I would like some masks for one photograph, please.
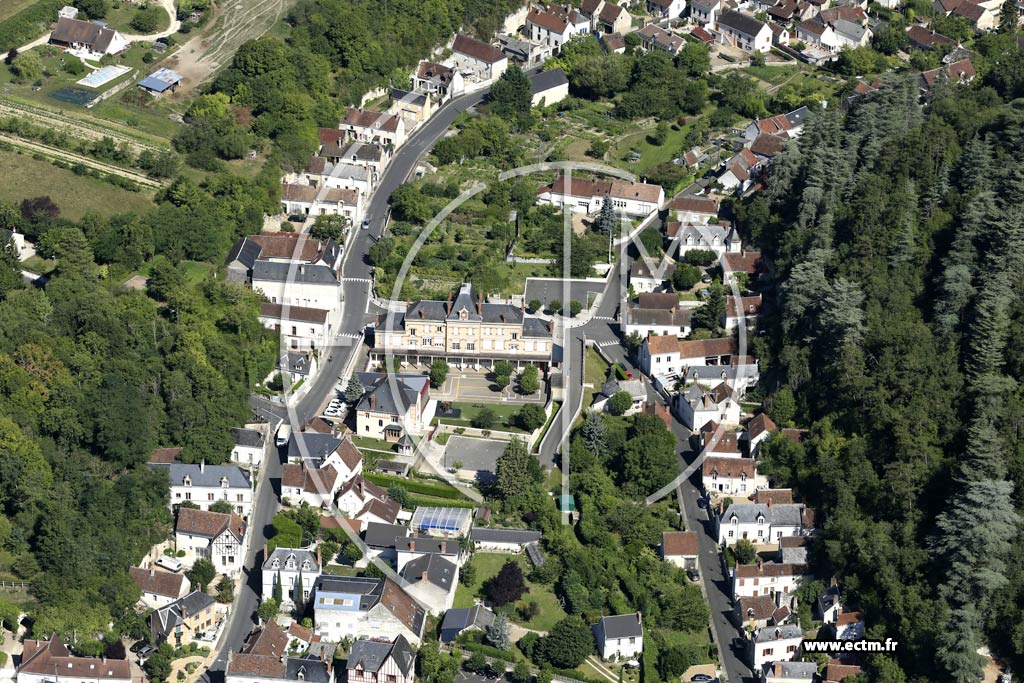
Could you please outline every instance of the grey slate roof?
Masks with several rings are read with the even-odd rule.
[[[759,513],[763,515],[766,523],[777,525],[800,527],[801,523],[803,504],[778,504],[769,506],[765,504],[732,504],[725,511],[722,518],[725,523],[735,515],[739,523],[754,523]]]
[[[264,443],[264,438],[263,433],[253,429],[243,428],[232,428],[231,432],[235,444],[240,446],[255,447],[262,447]]]
[[[425,106],[427,97],[425,94],[412,92],[393,87],[390,89],[390,98],[394,101],[400,101],[404,103],[412,104],[418,106]]]
[[[795,128],[805,124],[809,115],[809,108],[805,106],[790,112],[785,115],[791,127]]]
[[[289,460],[304,460],[319,467],[325,459],[342,445],[342,440],[332,435],[313,432],[304,432],[300,434],[293,432],[290,437],[287,451]],[[300,449],[299,439],[303,441]]]
[[[357,640],[353,645],[347,663],[347,669],[352,670],[358,667],[367,672],[377,673],[388,657],[392,656],[399,669],[408,677],[412,671],[415,661],[415,656],[410,643],[400,634],[393,643],[365,640]]]
[[[153,612],[151,616],[151,628],[155,636],[161,640],[165,638],[172,633],[177,625],[185,622],[182,613],[183,608],[188,615],[194,615],[211,606],[215,603],[215,599],[204,593],[196,590],[164,607]]]
[[[316,264],[306,264],[294,267],[294,272],[290,277],[289,273],[293,264],[280,262],[258,260],[252,267],[253,273],[252,277],[254,281],[292,282],[307,284],[338,284],[338,279],[334,271],[326,265]]]
[[[426,536],[409,536],[396,539],[394,543],[398,551],[403,552],[414,552],[428,554],[457,555],[460,550],[458,541],[454,539],[445,539]]]
[[[478,604],[470,608],[457,608],[449,609],[445,614],[441,628],[442,632],[449,630],[456,630],[460,632],[473,626],[482,630],[490,626],[494,620],[494,613],[482,605]]]
[[[523,322],[523,338],[550,338],[552,335],[551,330],[546,322],[538,318],[532,317],[526,317]]]
[[[785,624],[760,629],[755,635],[754,640],[759,643],[771,642],[783,639],[802,637],[802,630],[798,624]]]
[[[357,410],[379,412],[404,415],[408,406],[415,404],[419,392],[429,380],[426,376],[414,375],[396,375],[395,379],[400,396],[396,396],[391,389],[391,383],[387,376],[380,376],[358,403]],[[370,401],[371,395],[375,400],[374,406],[370,408]]]
[[[601,621],[605,637],[614,639],[632,637],[641,637],[643,633],[642,625],[636,613],[631,614],[608,616],[603,617]]]
[[[261,252],[260,245],[244,237],[236,241],[229,253],[226,262],[230,264],[236,261],[244,265],[247,269],[251,269],[258,259]]]
[[[747,36],[755,36],[763,27],[764,23],[753,17],[734,10],[724,10],[717,19],[717,23],[733,29]]]
[[[292,681],[303,681],[303,683],[330,683],[331,675],[325,663],[315,656],[308,655],[301,657],[288,657],[286,664],[286,679]]]
[[[155,467],[166,467],[171,485],[183,485],[184,479],[188,477],[193,487],[221,487],[223,477],[227,478],[229,488],[252,488],[247,472],[236,465],[212,465],[188,464],[177,462],[169,463],[149,463]]]
[[[411,582],[421,581],[424,574],[429,582],[447,591],[451,590],[456,577],[457,569],[456,565],[438,554],[431,553],[417,558],[405,564],[401,572],[402,577]]]
[[[396,547],[397,539],[405,538],[409,532],[408,528],[402,525],[384,524],[370,521],[364,533],[364,541],[368,546],[377,547]]]
[[[541,72],[530,79],[531,94],[535,95],[556,87],[563,85],[568,84],[567,76],[561,68],[557,68]]]
[[[276,559],[279,563],[281,569],[284,569],[289,556],[294,556],[296,567],[300,567],[307,561],[312,568],[310,571],[314,570],[319,571],[319,565],[315,553],[306,549],[298,549],[279,547],[274,550],[265,560],[263,564],[263,570],[270,570],[274,569],[273,562]]]
[[[317,593],[321,592],[352,594],[360,596],[360,611],[368,611],[380,602],[384,586],[384,580],[371,578],[340,576],[322,575],[316,580],[315,589]]]
[[[498,529],[477,527],[472,529],[469,537],[475,542],[517,543],[523,545],[540,540],[542,535],[541,532],[528,530]]]
[[[779,661],[771,665],[770,673],[772,672],[777,676],[787,680],[792,679],[811,681],[815,680],[817,672],[817,664],[813,662]]]

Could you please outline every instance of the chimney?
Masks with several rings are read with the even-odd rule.
[[[424,319],[424,312],[422,308],[422,306],[419,310],[419,316],[421,320]]]
[[[442,554],[446,552],[446,541],[441,541],[440,546],[440,551]]]
[[[642,613],[638,610],[636,613],[638,624],[642,624]]]
[[[182,605],[180,609],[181,616],[182,620],[187,619],[188,615],[187,609],[185,605]]]
[[[372,393],[369,398],[369,405],[371,409],[371,410],[375,407],[375,403],[376,401],[375,397]]]
[[[446,309],[448,314],[450,314],[452,309],[453,290],[450,290],[447,302],[447,306]]]
[[[299,274],[303,274],[304,272],[304,264],[301,264],[298,266],[298,270]]]
[[[264,542],[263,551],[264,560],[268,559],[268,544]]]
[[[150,578],[154,578],[155,576],[155,570],[151,568],[150,573]]]
[[[428,581],[428,573],[427,571],[423,571],[421,575],[421,579],[424,583]]]
[[[410,552],[415,551],[415,539],[410,539],[409,542],[409,550]]]
[[[380,315],[381,314],[377,313],[375,315],[375,327],[380,325]]]
[[[205,459],[202,459],[200,465],[200,472],[203,473],[205,472]]]
[[[478,299],[477,302],[477,314],[481,316],[482,316],[482,299]]]

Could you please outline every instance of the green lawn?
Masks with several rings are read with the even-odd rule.
[[[477,403],[453,402],[452,407],[462,410],[460,419],[446,418],[436,418],[437,421],[443,424],[461,426],[471,426],[472,419],[481,411],[486,408],[491,409],[498,417],[492,429],[522,433],[527,433],[520,428],[510,424],[511,416],[519,410],[522,405],[503,403]]]
[[[800,67],[791,65],[779,66],[764,65],[766,66],[750,66],[739,71],[774,85],[778,85],[800,71]]]
[[[57,263],[56,259],[45,259],[37,255],[35,255],[25,260],[22,264],[23,268],[31,272],[43,275],[49,274],[56,269]]]
[[[592,346],[585,349],[584,383],[593,385],[590,387],[584,387],[583,402],[584,409],[589,408],[593,401],[594,394],[599,391],[601,386],[607,379],[610,367]]]
[[[0,184],[0,200],[18,203],[25,199],[48,194],[60,208],[62,217],[77,220],[90,211],[107,216],[117,213],[128,212],[143,213],[153,208],[152,195],[148,192],[133,192],[117,187],[97,178],[76,175],[70,170],[58,168],[47,161],[34,159],[31,155],[12,151],[0,151],[0,178],[4,179]]]
[[[382,440],[352,435],[351,439],[353,444],[361,450],[363,449],[379,451],[391,452],[398,453],[398,447],[396,443],[390,443]]]
[[[459,584],[455,598],[454,607],[471,607],[477,599],[487,599],[480,591],[484,582],[497,574],[506,561],[512,560],[518,562],[522,567],[525,576],[530,570],[530,564],[524,556],[495,553],[475,553],[471,561],[477,570],[476,581],[470,586]],[[516,605],[527,604],[531,601],[536,601],[540,609],[538,615],[528,622],[522,623],[516,613],[512,617],[513,621],[531,629],[547,631],[566,615],[550,587],[534,583],[526,581],[528,591]]]
[[[645,129],[631,134],[623,138],[615,145],[610,153],[613,164],[635,173],[640,173],[656,165],[670,161],[679,154],[683,146],[684,140],[692,124],[688,122],[686,126],[679,127],[674,124],[670,127],[666,142],[662,145],[653,145],[647,137],[654,135],[654,128]],[[641,157],[638,162],[630,163],[626,160],[633,150],[641,152]],[[687,117],[691,122],[693,117]]]
[[[3,21],[13,16],[22,10],[36,3],[37,0],[3,0],[0,4],[0,21]]]
[[[127,2],[121,3],[114,0],[103,20],[113,28],[123,33],[136,34],[141,33],[131,26],[131,21],[140,7]],[[146,31],[147,34],[160,32],[165,30],[169,27],[170,19],[166,11],[159,7],[161,18],[156,29],[152,31]]]

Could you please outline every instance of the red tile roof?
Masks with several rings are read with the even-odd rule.
[[[736,478],[744,474],[749,478],[754,478],[756,470],[756,465],[754,459],[716,456],[705,457],[702,466],[702,472],[703,476],[710,476],[715,473],[718,477],[729,478]]]
[[[764,119],[755,120],[760,133],[771,134],[779,134],[791,130],[792,127],[788,119],[785,115],[779,115]]]
[[[740,253],[727,253],[723,256],[726,268],[729,272],[742,272],[751,275],[756,274],[762,264],[762,256],[760,251],[748,251]]]
[[[780,577],[798,575],[797,565],[777,563],[772,562],[770,563],[761,563],[750,565],[738,565],[735,569],[735,578],[772,577]]]
[[[58,636],[54,636],[48,641],[26,639],[23,644],[22,664],[17,672],[52,677],[58,671],[60,676],[81,679],[94,679],[110,681],[131,681],[131,674],[129,662],[123,659],[103,659],[96,657],[74,657]]]
[[[230,529],[235,536],[240,540],[244,537],[245,523],[240,516],[234,513],[229,514],[206,511],[188,508],[179,508],[175,532],[207,537],[212,539],[219,536],[225,531]]]
[[[182,452],[183,448],[179,447],[173,447],[171,448],[159,448],[151,451],[149,462],[152,463],[168,463],[175,462],[179,454]]]
[[[698,556],[699,548],[698,538],[695,532],[672,531],[674,532],[663,532],[662,550],[664,556]]]
[[[491,64],[506,59],[505,55],[498,48],[460,33],[456,35],[452,48],[453,52],[464,54],[476,60]]]
[[[708,198],[681,196],[677,196],[672,199],[668,207],[672,210],[706,214],[717,215],[720,206],[716,200]]]
[[[161,596],[171,597],[177,599],[181,594],[185,578],[184,574],[178,574],[152,569],[145,569],[137,567],[130,567],[129,572],[130,576],[143,593],[151,593]]]
[[[358,127],[375,129],[393,133],[397,131],[399,120],[397,116],[384,113],[371,111],[355,108],[349,108],[343,121],[344,124]]]
[[[753,497],[753,503],[773,505],[771,504],[792,504],[794,500],[792,489],[761,489],[756,491]]]
[[[691,35],[696,38],[702,42],[707,43],[711,43],[715,41],[715,38],[707,31],[702,27],[698,26],[691,31]]]
[[[604,197],[611,191],[612,183],[608,181],[599,181],[591,179],[572,176],[571,183],[566,183],[565,175],[558,175],[550,185],[542,187],[538,190],[538,194],[548,193],[578,197]]]
[[[568,22],[567,18],[557,16],[548,12],[534,8],[529,11],[526,20],[526,24],[534,24],[554,33],[561,34],[565,32],[568,26]]]
[[[663,189],[659,185],[637,182],[615,180],[611,182],[610,194],[613,198],[620,199],[632,199],[645,202],[654,203],[659,203],[663,196]]]

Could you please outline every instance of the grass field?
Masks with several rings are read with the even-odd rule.
[[[782,83],[800,71],[799,67],[795,66],[775,66],[768,65],[764,66],[752,66],[742,69],[740,73],[745,73],[766,82],[775,85]]]
[[[36,3],[36,0],[3,0],[0,4],[0,21],[3,21],[13,16],[22,10]]]
[[[524,575],[529,574],[530,566],[526,558],[520,555],[512,555],[497,553],[476,553],[471,560],[476,569],[476,581],[470,586],[459,584],[455,598],[454,607],[472,607],[476,599],[485,599],[480,590],[484,583],[498,573],[506,561],[513,560],[521,565]],[[526,584],[528,589],[516,606],[527,604],[532,601],[537,602],[539,609],[538,615],[528,622],[521,622],[517,615],[513,616],[512,620],[528,628],[547,632],[561,619],[567,616],[550,587],[533,583],[527,580]]]
[[[25,199],[48,194],[60,208],[62,216],[76,221],[90,211],[107,216],[117,213],[132,212],[142,214],[153,207],[152,194],[144,192],[130,192],[95,178],[75,175],[72,171],[58,168],[46,161],[37,160],[26,154],[21,154],[11,151],[0,151],[0,175],[4,180],[0,185],[0,200],[19,203]]]
[[[588,408],[593,401],[593,396],[595,392],[600,390],[600,386],[606,381],[610,366],[598,354],[593,347],[587,347],[585,351],[585,366],[584,383],[593,385],[584,389],[583,402],[584,409]]]
[[[646,129],[630,134],[619,140],[611,153],[612,163],[617,166],[635,173],[640,173],[652,167],[662,163],[671,161],[682,149],[684,139],[692,124],[688,122],[684,127],[671,126],[666,140],[663,145],[654,145],[648,138],[654,134],[654,128]],[[640,151],[641,157],[638,162],[630,163],[626,160],[632,151]]]
[[[472,426],[471,421],[483,408],[490,408],[498,418],[492,428],[497,430],[527,433],[523,430],[510,424],[510,417],[522,407],[516,404],[478,403],[452,402],[452,407],[462,410],[460,419],[444,418],[437,418],[439,423],[460,426]]]
[[[129,3],[122,3],[115,0],[111,4],[110,8],[103,20],[110,26],[123,33],[136,34],[141,33],[129,25],[132,19],[140,7]],[[161,9],[160,14],[161,18],[155,30],[145,32],[149,34],[161,32],[166,30],[170,23],[170,18],[165,10]]]

